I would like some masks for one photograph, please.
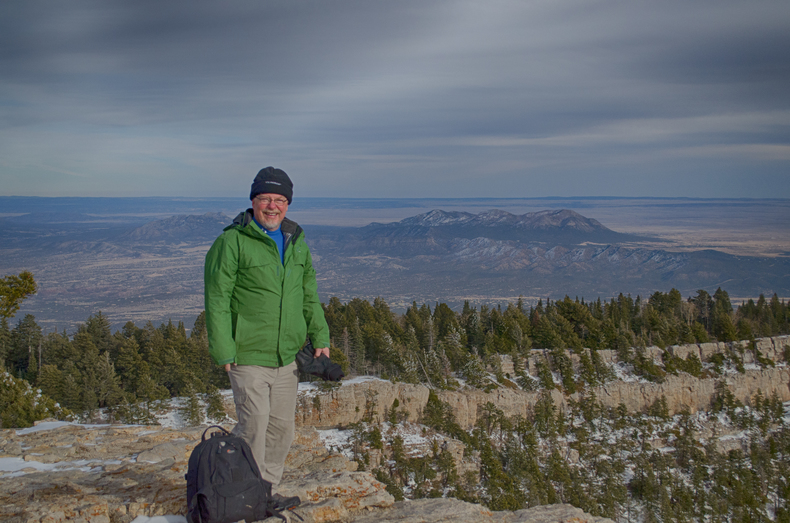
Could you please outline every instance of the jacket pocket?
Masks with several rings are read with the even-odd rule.
[[[291,293],[296,292],[301,296],[304,282],[303,282],[305,271],[305,265],[302,263],[294,263],[289,265],[286,271],[286,290]]]
[[[244,337],[247,330],[245,327],[246,322],[241,314],[237,314],[236,319],[233,337],[236,345],[237,350],[245,338]]]

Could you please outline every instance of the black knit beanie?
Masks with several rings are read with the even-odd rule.
[[[260,170],[257,174],[251,186],[250,200],[254,199],[257,195],[266,193],[279,194],[287,198],[289,205],[292,201],[293,191],[293,184],[287,174],[282,170],[270,166]]]

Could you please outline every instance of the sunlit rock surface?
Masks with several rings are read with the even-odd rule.
[[[138,516],[172,515],[184,514],[186,510],[186,474],[188,457],[199,441],[204,428],[177,430],[159,427],[94,425],[90,426],[46,422],[29,429],[7,429],[0,432],[0,522],[45,522],[72,521],[126,523]],[[278,490],[287,495],[298,495],[305,500],[303,511],[315,521],[330,521],[327,500],[336,513],[349,514],[370,508],[391,506],[394,500],[369,473],[356,472],[356,463],[326,450],[314,428],[300,429],[288,459],[285,477]]]
[[[47,421],[29,429],[4,429],[0,434],[0,522],[48,523],[75,521],[89,523],[129,523],[139,516],[182,515],[186,512],[185,477],[189,455],[200,439],[204,427],[181,430],[143,426],[78,425]],[[393,522],[410,523],[424,522],[485,523],[553,522],[596,523],[604,522],[568,505],[556,505],[512,512],[493,512],[481,506],[452,499],[429,499],[394,503],[394,499],[370,473],[356,471],[357,463],[325,449],[314,427],[300,428],[287,462],[283,482],[276,490],[286,496],[298,495],[304,502],[294,511],[305,523],[344,522],[375,523]]]

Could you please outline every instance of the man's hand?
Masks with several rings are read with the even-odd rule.
[[[230,372],[231,368],[231,365],[229,362],[228,364],[225,364],[224,367],[226,372]],[[231,364],[233,365],[234,366],[236,366],[236,363]]]
[[[315,349],[314,357],[317,358],[321,356],[321,354],[325,355],[328,359],[330,356],[330,351],[329,347],[324,347],[326,348],[315,348],[314,351]]]

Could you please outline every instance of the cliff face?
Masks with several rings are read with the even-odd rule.
[[[417,421],[427,402],[429,389],[425,386],[391,382],[370,378],[325,391],[315,388],[300,395],[297,411],[297,424],[323,428],[343,426],[360,421],[365,418],[384,420],[396,399],[399,405],[398,410],[408,413],[408,420]],[[681,372],[678,376],[668,375],[663,383],[617,380],[589,389],[605,407],[617,407],[622,402],[629,412],[643,412],[657,400],[664,396],[671,415],[687,409],[692,413],[709,408],[715,393],[715,385],[721,378],[698,379]],[[466,430],[473,427],[483,406],[490,401],[507,416],[524,415],[534,406],[540,396],[540,392],[529,392],[502,387],[491,392],[479,390],[437,391],[439,399],[449,404],[460,426]],[[723,379],[736,399],[748,405],[759,390],[766,397],[776,393],[782,402],[790,401],[790,370],[787,366],[763,367],[755,366],[751,351],[743,354],[746,367],[743,373],[726,374]],[[696,354],[703,362],[711,355],[728,349],[724,343],[707,343],[698,345],[683,345],[670,347],[670,352],[685,359],[689,354]],[[756,345],[763,355],[776,362],[782,362],[784,348],[790,344],[790,336],[759,339]],[[569,399],[578,400],[579,393],[566,396],[556,389],[551,392],[555,405],[567,408]],[[528,368],[535,369],[537,359],[547,357],[540,351],[534,351],[527,364]],[[617,363],[614,351],[598,351],[606,362]],[[660,362],[661,350],[656,347],[646,349],[646,354]],[[507,356],[503,358],[503,373],[513,373],[513,364]],[[572,354],[571,358],[578,365],[578,358]]]
[[[665,396],[670,414],[675,414],[686,408],[692,413],[709,408],[714,397],[716,380],[712,379],[697,379],[686,374],[681,376],[668,376],[663,384],[645,383],[612,382],[594,389],[597,398],[607,407],[614,407],[621,403],[625,405],[629,412],[642,412],[655,401]],[[784,368],[748,369],[742,374],[727,377],[725,381],[734,397],[748,405],[758,390],[768,396],[776,392],[781,401],[790,401],[790,369]]]
[[[428,399],[429,389],[422,385],[395,383],[374,378],[361,378],[339,387],[322,390],[317,387],[299,394],[296,417],[297,426],[313,426],[317,428],[329,428],[348,425],[369,417],[386,418],[386,410],[391,408],[396,399],[399,404],[398,410],[408,412],[408,420],[417,421]]]

